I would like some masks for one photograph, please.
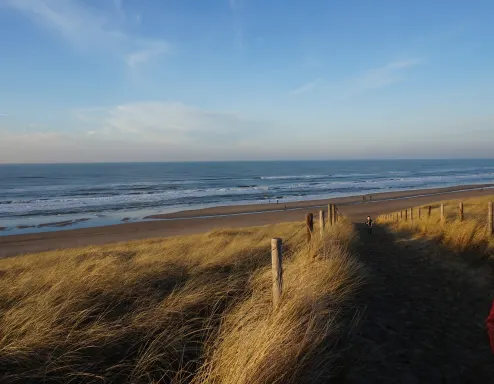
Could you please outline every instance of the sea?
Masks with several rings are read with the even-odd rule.
[[[51,164],[23,165],[0,165],[0,236],[5,235],[108,225],[122,222],[145,220],[148,215],[219,206],[308,200],[415,189],[494,183],[494,160],[477,160],[405,160],[234,162],[162,163]]]

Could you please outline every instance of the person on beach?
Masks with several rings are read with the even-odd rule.
[[[365,223],[367,227],[368,231],[368,234],[372,234],[372,227],[373,221],[370,216],[368,216],[366,221]]]

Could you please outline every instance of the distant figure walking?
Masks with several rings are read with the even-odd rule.
[[[368,231],[368,234],[372,234],[372,229],[373,221],[370,216],[368,216],[366,221],[365,223],[367,227]]]

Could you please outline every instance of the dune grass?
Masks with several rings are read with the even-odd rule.
[[[377,223],[385,224],[397,231],[409,231],[418,236],[424,236],[434,240],[451,250],[458,253],[467,253],[471,256],[476,255],[480,259],[494,259],[494,238],[487,233],[487,222],[488,202],[494,201],[494,195],[463,200],[464,221],[459,221],[459,200],[451,200],[432,204],[431,216],[428,217],[428,205],[413,208],[413,220],[401,218],[397,220],[396,215],[400,216],[399,212],[390,215],[384,215],[377,218]],[[445,221],[441,223],[440,214],[440,204],[444,204]],[[419,208],[422,213],[419,219]]]
[[[351,319],[357,311],[350,303],[362,278],[362,269],[349,252],[355,236],[351,223],[341,220],[337,226],[328,229],[323,240],[317,236],[308,252],[302,223],[290,223],[256,228],[216,230],[207,234],[132,242],[113,245],[50,252],[0,260],[0,382],[96,382],[149,383],[167,382],[182,383],[293,383],[326,379],[336,374],[341,341],[351,328]],[[278,309],[273,312],[271,298],[270,240],[273,236],[284,238],[284,293]]]

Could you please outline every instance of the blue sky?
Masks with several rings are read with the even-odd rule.
[[[0,0],[0,162],[158,161],[213,160],[492,157],[494,153],[494,43],[494,2],[471,0],[361,1],[159,0]]]

